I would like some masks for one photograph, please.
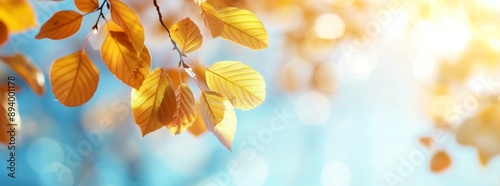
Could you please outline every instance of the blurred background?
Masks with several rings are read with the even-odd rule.
[[[51,64],[55,59],[80,49],[97,18],[97,13],[87,15],[79,32],[70,38],[58,41],[33,39],[40,27],[19,34],[12,34],[8,42],[0,48],[0,55],[23,53],[44,72],[47,92],[39,97],[20,80],[21,88],[17,98],[22,123],[17,141],[17,176],[15,180],[7,177],[8,169],[0,168],[0,185],[241,185],[321,185],[336,186],[359,185],[500,185],[500,104],[500,0],[432,0],[412,1],[390,0],[220,0],[209,1],[217,7],[234,6],[251,10],[261,19],[269,33],[270,45],[266,50],[252,51],[221,39],[211,39],[199,15],[201,9],[191,0],[159,1],[166,23],[170,25],[188,16],[199,25],[205,37],[203,47],[188,58],[206,66],[222,60],[239,60],[249,65],[264,75],[267,85],[267,98],[265,103],[256,109],[244,112],[237,110],[238,126],[233,145],[233,152],[229,152],[210,132],[196,136],[189,132],[173,137],[165,127],[142,138],[139,127],[134,123],[130,107],[130,89],[113,76],[102,62],[99,51],[102,40],[99,34],[90,37],[86,50],[100,70],[100,82],[96,94],[88,103],[76,108],[68,108],[58,103],[51,92],[48,76]],[[153,57],[153,68],[162,66],[172,48],[168,36],[159,23],[152,1],[130,1],[124,1],[137,12],[146,30],[146,43]],[[76,10],[73,1],[31,0],[40,26],[55,12],[67,9]],[[2,65],[0,72],[2,81],[14,73]],[[174,68],[177,64],[178,56],[172,55],[167,62]],[[0,159],[7,159],[8,149],[2,146],[0,150]]]

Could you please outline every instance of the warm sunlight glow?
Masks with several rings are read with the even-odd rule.
[[[324,39],[335,39],[340,37],[344,35],[345,29],[345,24],[341,17],[335,14],[325,14],[323,15],[322,15],[316,20],[314,29],[317,36]]]

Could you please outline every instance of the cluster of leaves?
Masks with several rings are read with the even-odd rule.
[[[230,149],[236,130],[237,121],[234,108],[245,110],[253,109],[265,101],[265,81],[259,73],[250,67],[238,61],[221,61],[206,69],[199,66],[193,69],[184,60],[187,55],[201,48],[203,39],[198,26],[189,18],[179,21],[168,28],[162,20],[162,16],[157,1],[153,2],[158,12],[160,23],[168,33],[175,50],[179,55],[178,80],[174,81],[176,74],[161,68],[151,69],[151,56],[144,42],[144,28],[134,10],[120,0],[104,0],[100,3],[96,0],[75,0],[75,5],[81,13],[71,10],[58,11],[44,23],[36,37],[38,39],[46,38],[55,40],[64,39],[76,33],[80,28],[85,15],[95,12],[100,12],[96,24],[92,27],[93,32],[97,32],[100,19],[107,21],[103,31],[106,36],[100,51],[103,62],[115,77],[132,88],[131,95],[131,105],[135,121],[141,129],[143,137],[149,133],[166,126],[173,135],[182,133],[195,123],[199,124],[204,123],[205,127],[215,135],[223,145]],[[54,61],[50,70],[50,80],[53,93],[62,105],[72,107],[82,105],[92,98],[98,86],[99,80],[99,72],[94,63],[86,53],[84,44],[82,49]],[[221,37],[242,46],[256,50],[267,48],[268,44],[267,32],[260,20],[250,11],[234,7],[216,9],[210,3],[198,1],[197,5],[201,8],[201,16],[212,37]],[[189,74],[201,90],[201,94],[197,103],[189,86],[184,82],[183,73]],[[110,11],[111,19],[107,18],[103,12],[106,8]],[[199,126],[192,131],[202,131]]]

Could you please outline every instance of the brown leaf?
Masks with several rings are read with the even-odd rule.
[[[45,91],[45,78],[43,74],[39,68],[23,55],[19,53],[12,56],[0,56],[0,61],[2,61],[6,64],[15,72],[20,75],[22,79],[24,79],[30,88],[38,95],[43,95]]]
[[[6,43],[9,37],[8,29],[4,22],[0,20],[0,46],[1,46]]]

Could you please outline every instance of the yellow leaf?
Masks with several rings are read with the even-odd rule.
[[[175,93],[176,97],[176,108],[175,113],[173,117],[173,122],[166,126],[171,132],[171,133],[176,135],[183,132],[192,125],[195,120],[197,112],[196,111],[195,101],[194,96],[192,92],[187,84],[181,83],[183,84],[179,85]]]
[[[244,110],[248,110],[256,107],[265,102],[266,85],[262,76],[256,71],[250,67],[240,62],[225,61],[215,63],[214,65],[206,70],[206,79],[209,89],[218,92],[227,97],[236,108]]]
[[[431,171],[433,171],[435,173],[439,173],[444,171],[451,166],[451,159],[448,154],[447,152],[441,150],[437,152],[436,152],[432,158],[431,163]]]
[[[98,70],[86,53],[83,51],[78,51],[76,52],[55,60],[50,70],[50,79],[53,93],[60,103],[66,106],[75,107],[84,104],[92,98],[97,88],[99,80],[99,74]]]
[[[182,82],[186,82],[188,75],[185,73],[181,73],[179,68],[167,68],[165,71],[171,80],[173,85],[173,87],[178,87]]]
[[[208,130],[213,133],[224,146],[231,151],[232,144],[236,130],[237,121],[235,112],[233,107],[228,99],[224,96],[216,92],[212,91],[203,91],[200,97],[200,103],[199,107],[200,113],[205,124]]]
[[[225,39],[229,40],[235,43],[251,49],[258,50],[263,49],[268,47],[268,35],[266,30],[264,26],[260,20],[251,12],[247,10],[233,7],[228,7],[230,8],[225,8],[219,11],[219,13],[223,20],[225,25],[222,34],[221,32],[221,37]]]
[[[173,124],[174,120],[174,116],[176,111],[177,106],[176,97],[176,93],[174,89],[174,87],[170,78],[167,73],[166,78],[166,84],[167,86],[164,93],[163,99],[159,108],[158,115],[159,121],[164,125],[171,131],[173,131],[170,129]]]
[[[144,44],[145,37],[144,36],[144,29],[138,17],[131,8],[119,0],[110,0],[111,6],[111,11],[110,9],[112,19],[114,20],[116,24],[122,28],[130,40],[136,51],[141,51]]]
[[[48,38],[50,39],[57,40],[66,38],[76,33],[80,29],[83,19],[83,15],[71,10],[60,11],[55,13],[48,21],[44,23],[40,30],[40,32],[36,35],[36,39]]]
[[[220,9],[228,7],[235,7],[239,6],[242,2],[244,0],[207,0],[206,2],[212,5],[214,8],[219,9]]]
[[[188,131],[196,137],[198,137],[207,131],[207,129],[204,123],[201,115],[199,109],[199,103],[197,103],[197,108],[196,106],[197,113],[196,118],[192,125],[188,128]]]
[[[99,5],[98,2],[98,0],[74,0],[75,6],[81,11],[85,13],[88,13],[93,11],[97,9]]]
[[[9,97],[8,93],[9,93],[8,87],[7,86],[9,85],[2,85],[2,88],[0,88],[0,130],[3,132],[0,132],[0,144],[2,144],[7,145],[10,141],[10,133],[6,132],[9,131],[11,127],[7,124],[18,124],[14,126],[13,126],[17,132],[21,124],[21,119],[19,115],[18,108],[17,104],[12,104],[12,108],[15,110],[10,111],[15,114],[14,118],[13,116],[14,122],[10,122],[10,117],[8,114],[9,108],[10,106],[8,101]],[[15,94],[12,98],[16,98]],[[18,133],[15,134],[18,135]]]
[[[127,35],[123,32],[118,32],[110,31],[103,44],[101,48],[101,56],[104,62],[110,71],[120,80],[124,83],[136,89],[139,89],[146,76],[148,75],[150,69],[151,61],[149,55],[149,51],[143,47],[141,54],[144,55],[147,60],[145,61],[141,61],[140,57],[128,39]]]
[[[4,22],[8,29],[12,33],[18,33],[37,26],[37,21],[34,10],[27,0],[0,0],[0,19]]]
[[[191,66],[191,67],[193,71],[196,75],[196,77],[195,77],[199,84],[200,84],[201,88],[205,90],[209,88],[206,82],[206,77],[205,73],[206,69],[204,66],[199,64],[200,63],[196,63],[192,65]]]
[[[0,56],[0,60],[5,62],[11,69],[21,76],[28,85],[35,93],[39,95],[43,95],[45,91],[45,78],[41,70],[28,59],[20,53],[18,53],[12,56]]]
[[[207,3],[202,3],[201,6],[202,10],[201,15],[203,19],[205,26],[210,32],[212,37],[214,38],[219,36],[222,32],[224,28],[224,23],[221,17],[217,11],[213,6]]]
[[[195,23],[188,18],[186,18],[172,25],[170,29],[171,37],[177,44],[180,49],[181,49],[183,53],[188,53],[193,52],[199,49],[202,45],[202,40],[203,42],[202,36],[198,27]]]
[[[1,47],[4,43],[5,44],[9,37],[8,29],[4,22],[0,20],[0,45]]]
[[[154,70],[147,76],[139,90],[132,89],[131,97],[131,101],[132,109],[135,121],[141,129],[143,136],[160,128],[165,125],[160,122],[159,114],[160,106],[163,100],[166,91],[168,86],[168,80],[166,75],[160,67]]]

